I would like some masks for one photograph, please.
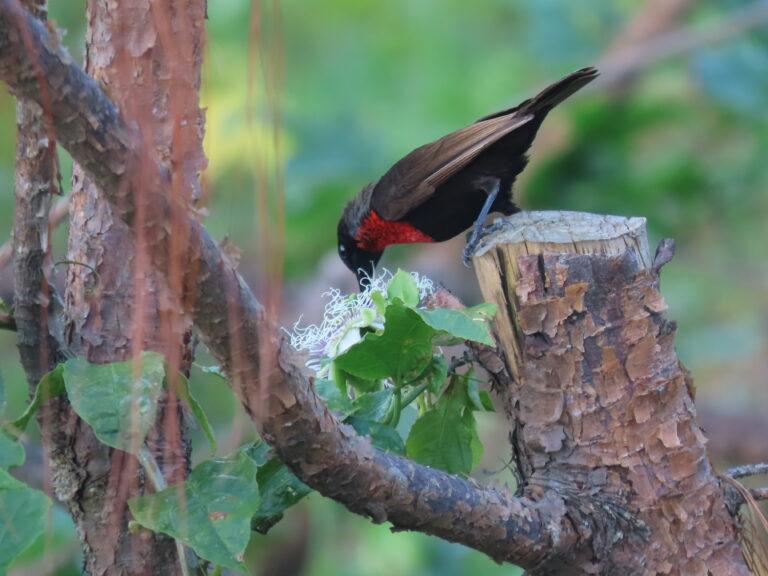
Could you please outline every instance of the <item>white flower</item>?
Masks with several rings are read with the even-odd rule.
[[[294,349],[309,351],[310,357],[306,366],[316,371],[319,377],[327,377],[332,360],[361,340],[360,329],[368,327],[375,330],[382,329],[384,325],[384,317],[374,302],[373,293],[387,294],[387,286],[392,278],[392,273],[383,268],[379,273],[363,279],[364,290],[358,294],[344,295],[336,288],[332,288],[322,295],[329,300],[325,307],[323,319],[319,326],[312,324],[305,327],[300,326],[301,318],[294,324],[291,331],[285,330]],[[421,301],[434,294],[435,289],[431,280],[412,271],[411,276],[416,283]]]

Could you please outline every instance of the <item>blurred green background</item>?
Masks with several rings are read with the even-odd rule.
[[[209,215],[205,223],[218,239],[227,236],[243,250],[242,271],[258,290],[260,283],[256,198],[261,185],[274,194],[285,183],[285,324],[290,324],[302,313],[312,320],[319,316],[319,294],[331,284],[353,289],[353,279],[335,256],[335,227],[345,201],[408,151],[495,110],[517,103],[566,73],[588,65],[600,65],[604,76],[551,114],[533,147],[531,164],[515,188],[522,208],[577,210],[647,217],[652,244],[669,235],[677,241],[677,256],[662,272],[662,290],[679,327],[677,346],[698,387],[697,404],[717,461],[766,460],[768,389],[768,39],[766,2],[685,0],[647,1],[613,0],[441,0],[328,0],[319,4],[291,0],[260,6],[247,0],[209,2],[209,39],[203,98],[207,111]],[[420,535],[392,534],[313,495],[268,536],[252,542],[254,573],[368,576],[388,574],[420,575],[516,574],[467,549]],[[382,263],[391,268],[401,265],[427,272],[472,303],[479,297],[473,274],[458,263],[462,239],[443,245],[392,249]],[[79,574],[76,538],[66,515],[57,511],[51,521],[51,538],[27,554],[17,573]],[[14,102],[4,90],[0,98],[0,243],[9,238],[13,210]],[[219,382],[197,373],[192,382],[222,437],[237,439],[251,428]],[[7,402],[6,415],[17,415],[27,395],[12,333],[0,333],[0,372]],[[53,1],[50,10],[74,57],[83,59],[84,0]],[[485,424],[490,454],[486,468],[502,469],[506,434],[491,422]],[[248,41],[252,9],[261,11],[265,51]],[[40,450],[33,432],[28,439],[29,474],[41,476]],[[12,277],[9,267],[0,272],[0,297],[11,301]],[[273,149],[274,103],[280,103],[279,152]],[[57,260],[66,252],[66,226],[55,234]],[[284,55],[284,81],[275,82]],[[203,441],[195,458],[206,457]]]

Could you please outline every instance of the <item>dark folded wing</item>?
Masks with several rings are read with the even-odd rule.
[[[471,162],[480,153],[503,137],[534,119],[532,114],[518,116],[512,114],[484,119],[416,149],[397,162],[377,183],[372,195],[371,204],[374,210],[385,220],[398,220],[411,210],[428,200],[439,186]]]

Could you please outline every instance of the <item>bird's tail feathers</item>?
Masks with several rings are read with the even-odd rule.
[[[560,103],[589,83],[598,76],[598,70],[593,67],[587,67],[574,72],[568,75],[547,87],[537,95],[521,104],[518,108],[519,113],[529,114],[546,113]]]
[[[531,114],[537,117],[537,126],[551,109],[573,94],[598,76],[598,70],[592,66],[575,71],[547,87],[537,95],[512,108],[506,109],[486,116],[476,121],[479,122],[495,118],[514,114],[518,116]]]

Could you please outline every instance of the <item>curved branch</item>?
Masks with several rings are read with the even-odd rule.
[[[154,267],[165,274],[169,269],[170,237],[180,233],[188,244],[183,280],[187,295],[181,304],[191,316],[206,345],[221,364],[236,392],[264,437],[302,480],[322,493],[379,522],[390,521],[397,529],[417,530],[470,546],[500,561],[506,560],[531,567],[557,547],[570,545],[576,537],[562,501],[552,493],[545,493],[535,501],[517,497],[378,451],[329,413],[287,353],[283,353],[278,364],[278,341],[264,311],[232,264],[226,259],[200,222],[186,218],[182,229],[168,229],[172,210],[186,210],[169,192],[173,184],[193,187],[197,175],[183,174],[184,182],[171,182],[177,177],[142,149],[140,138],[122,122],[119,112],[94,81],[70,60],[41,23],[24,12],[15,0],[0,0],[0,77],[18,97],[41,101],[41,93],[47,93],[58,140],[93,178],[113,206],[114,211],[147,240]],[[135,213],[142,212],[141,229],[136,230]],[[25,50],[24,35],[33,43],[35,50]]]

